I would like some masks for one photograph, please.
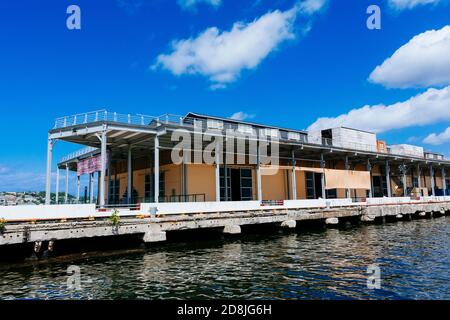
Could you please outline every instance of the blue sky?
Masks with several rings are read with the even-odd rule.
[[[121,113],[138,113],[157,115],[165,113],[182,114],[192,111],[228,117],[239,112],[249,117],[252,121],[301,129],[314,128],[329,124],[348,124],[376,130],[379,137],[392,144],[409,142],[449,155],[450,137],[448,95],[450,80],[450,28],[450,6],[447,0],[373,0],[369,1],[315,0],[251,0],[247,1],[215,0],[58,0],[50,1],[17,0],[0,2],[0,105],[2,112],[0,119],[0,133],[3,138],[0,150],[0,190],[44,190],[44,181],[47,133],[56,117],[104,108]],[[381,30],[368,30],[366,8],[373,3],[381,8]],[[67,30],[67,6],[77,4],[81,10],[81,30]],[[54,150],[56,159],[80,147],[59,142]],[[414,44],[411,39],[423,34]],[[394,54],[400,47],[405,46],[402,51]]]

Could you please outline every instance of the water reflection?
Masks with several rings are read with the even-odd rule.
[[[329,229],[317,231],[300,231],[296,233],[265,233],[257,235],[244,235],[234,240],[207,240],[196,243],[178,243],[117,256],[89,258],[75,261],[61,261],[37,265],[1,266],[0,271],[0,298],[5,299],[21,298],[26,299],[75,299],[79,298],[100,299],[206,298],[271,299],[399,299],[450,299],[450,273],[447,268],[450,258],[448,243],[450,231],[449,216],[437,219],[353,227],[342,229]],[[381,270],[381,290],[371,290],[366,287],[367,267],[373,264],[379,265]],[[80,267],[80,290],[72,290],[67,285],[67,267],[73,264]]]

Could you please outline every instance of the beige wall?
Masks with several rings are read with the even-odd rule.
[[[165,195],[169,196],[173,194],[205,194],[207,201],[216,201],[215,182],[215,166],[203,164],[190,164],[186,165],[187,171],[187,191],[183,190],[183,165],[166,164],[161,166],[161,172],[165,172]],[[292,190],[292,172],[288,169],[281,169],[274,175],[262,175],[262,190],[263,200],[287,200],[290,193],[290,199],[293,199]],[[133,187],[138,193],[139,197],[144,197],[145,189],[145,175],[151,173],[151,168],[135,170],[133,176]],[[296,181],[297,199],[306,199],[306,189],[305,172],[296,170]],[[126,192],[127,186],[127,172],[116,175],[120,181],[120,197]],[[430,188],[431,184],[428,170],[424,169],[421,174],[422,186]],[[391,191],[394,196],[403,196],[403,190],[401,185],[397,186],[391,178]],[[252,171],[253,183],[253,199],[257,200],[257,188],[256,169],[254,166]],[[442,180],[440,171],[436,169],[436,188],[442,188]],[[298,162],[297,166],[314,167],[318,167],[318,163],[314,163]],[[345,198],[346,194],[345,189],[337,189],[337,198]],[[372,175],[380,175],[380,165],[373,165]],[[366,190],[356,190],[356,197],[366,197]],[[407,185],[412,187],[412,181],[411,174],[407,174]],[[335,162],[335,168],[343,169],[343,162]],[[360,164],[356,166],[356,170],[365,170],[365,164]],[[350,195],[355,196],[355,191],[352,190]],[[232,167],[243,167],[241,166],[229,166]],[[111,178],[114,179],[114,173]]]
[[[187,167],[187,179],[188,187],[187,194],[206,194],[206,201],[216,201],[215,167],[210,165],[200,164],[188,164]]]
[[[286,170],[280,168],[275,175],[261,175],[262,187],[262,196],[263,200],[284,200],[288,198]]]

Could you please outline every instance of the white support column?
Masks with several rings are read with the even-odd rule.
[[[326,196],[325,175],[323,172],[321,175],[322,194],[322,199],[326,199]],[[324,169],[325,167],[325,163],[323,153],[321,155],[321,168]]]
[[[215,172],[215,184],[216,198],[216,202],[220,202],[220,156],[221,152],[219,143],[217,142],[216,141],[215,150],[215,167],[216,165]]]
[[[58,167],[56,169],[56,173],[55,190],[55,204],[58,204],[59,200],[59,181],[60,171]]]
[[[188,192],[188,179],[187,181],[188,174],[187,169],[188,171],[188,167],[186,163],[183,163],[183,192],[185,196],[185,202],[187,202],[189,201]]]
[[[386,164],[385,168],[386,174],[386,181],[388,197],[392,197],[391,189],[390,172],[390,168],[389,163],[386,159]]]
[[[228,172],[226,161],[226,155],[224,158],[224,169],[223,167],[224,173],[224,195],[225,201],[228,201]]]
[[[101,141],[101,169],[100,173],[99,192],[99,203],[100,207],[104,207],[105,205],[105,188],[106,172],[107,152],[106,147],[107,149],[107,135],[106,128],[104,128],[102,132]]]
[[[89,202],[90,204],[94,203],[94,173],[91,173],[89,176],[89,189],[90,193],[89,198]]]
[[[47,151],[47,158],[46,179],[46,190],[45,205],[49,205],[51,201],[51,180],[52,162],[53,144],[53,140],[49,138],[48,140]]]
[[[154,141],[154,202],[157,203],[159,202],[159,169],[160,171],[159,164],[159,138],[156,134]]]
[[[432,196],[435,196],[435,191],[434,170],[433,166],[430,163],[430,178],[431,182]]]
[[[128,148],[127,165],[127,203],[130,204],[131,204],[132,198],[132,182],[133,184],[132,177],[133,173],[132,166],[132,147],[130,144]]]
[[[292,152],[292,189],[292,199],[295,200],[297,199],[296,179],[296,166],[295,153],[293,149]]]
[[[372,183],[373,183],[372,178],[372,166],[369,159],[367,161],[367,171],[369,171],[370,177],[370,185],[369,194],[369,198],[372,198],[373,196],[373,190],[372,192],[373,188]]]
[[[446,189],[447,191],[446,178],[446,174],[445,169],[443,166],[441,169],[441,174],[443,189],[443,195],[446,196],[447,194]]]
[[[66,167],[65,169],[66,173],[65,178],[65,194],[64,203],[67,204],[68,202],[68,196],[69,180],[69,167],[66,163]]]
[[[348,156],[345,156],[345,170],[350,170],[350,165],[348,160]],[[350,193],[350,189],[347,188],[346,191],[346,198],[351,198]]]
[[[109,203],[110,195],[111,174],[111,164],[112,156],[110,152],[108,153],[107,151],[108,157],[107,155],[108,160],[107,167],[107,174],[108,172],[106,187],[106,197],[105,202],[108,206]]]
[[[257,199],[258,201],[262,201],[262,187],[261,170],[260,166],[261,162],[260,155],[260,149],[259,140],[257,143],[257,169],[256,173],[257,177]]]
[[[80,176],[77,176],[77,192],[76,199],[78,204],[80,200],[80,185],[81,187],[80,180]]]

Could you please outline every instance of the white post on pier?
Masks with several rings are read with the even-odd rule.
[[[101,141],[101,170],[100,175],[99,196],[99,204],[102,209],[105,205],[105,190],[106,170],[107,150],[106,151],[107,145],[107,135],[106,128],[104,128],[102,132]]]
[[[68,164],[66,164],[66,168],[65,169],[66,173],[65,180],[65,194],[64,203],[67,204],[68,202],[68,196],[69,180],[69,168]]]
[[[52,139],[48,138],[47,153],[47,157],[46,178],[46,190],[45,205],[49,205],[51,201],[51,183],[52,159],[53,145],[54,143]]]
[[[215,186],[216,198],[216,202],[220,202],[220,152],[221,154],[220,146],[218,142],[216,142],[215,149]]]
[[[385,172],[386,170],[386,181],[388,197],[390,197],[392,196],[391,189],[390,172],[390,168],[389,163],[386,159]]]
[[[56,169],[56,173],[55,190],[55,204],[58,204],[59,200],[59,181],[60,171],[58,167],[58,165]]]
[[[435,196],[435,188],[434,173],[434,169],[431,163],[430,165],[430,178],[431,182],[432,196]]]
[[[160,171],[159,164],[159,137],[156,135],[154,139],[154,202],[157,203],[159,202],[159,169]]]
[[[322,194],[322,199],[326,199],[326,196],[325,175],[323,171],[321,175]],[[326,168],[325,167],[325,165],[324,156],[322,152],[321,156],[321,160],[320,164],[322,169]]]
[[[258,201],[262,201],[262,188],[261,169],[261,165],[260,144],[258,139],[257,146],[257,169],[256,173],[257,177],[257,199]]]
[[[132,198],[132,184],[133,182],[132,177],[133,173],[132,166],[132,147],[130,144],[128,147],[127,166],[127,203],[130,204],[131,204]]]
[[[295,200],[297,199],[296,179],[296,167],[295,152],[296,151],[292,150],[292,187],[292,199]]]
[[[441,174],[443,190],[443,195],[445,196],[447,195],[447,191],[446,176],[445,168],[443,166],[441,169]]]

